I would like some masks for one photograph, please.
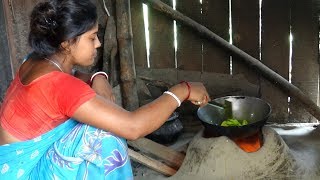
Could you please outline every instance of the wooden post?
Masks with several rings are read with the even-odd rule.
[[[320,110],[318,106],[307,96],[298,88],[289,82],[284,78],[265,65],[255,58],[246,53],[240,49],[232,45],[228,42],[211,31],[202,25],[196,22],[190,18],[185,16],[181,13],[172,9],[172,8],[159,0],[142,0],[148,4],[152,7],[164,13],[174,19],[188,26],[196,31],[203,36],[209,39],[231,53],[232,55],[236,56],[250,67],[257,71],[260,74],[280,88],[284,92],[291,96],[296,98],[301,101],[305,109],[316,118],[320,121]]]
[[[134,110],[139,107],[136,83],[136,75],[134,65],[134,61],[133,48],[132,39],[133,39],[131,22],[130,5],[130,0],[116,0],[117,33],[118,45],[119,49],[120,61],[120,74],[122,94],[123,104],[125,109],[130,110]]]
[[[103,12],[105,19],[106,17],[106,23],[104,32],[103,43],[103,59],[102,70],[110,74],[109,79],[110,85],[113,87],[118,85],[119,83],[120,76],[119,67],[120,69],[119,64],[117,56],[118,52],[117,34],[116,21],[115,2],[113,1],[98,1],[100,2],[100,6],[102,7],[106,6],[106,10],[105,8]],[[109,14],[111,16],[108,16],[108,12]]]

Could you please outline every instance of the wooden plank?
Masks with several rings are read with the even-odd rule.
[[[149,8],[149,26],[150,48],[150,54],[149,58],[150,62],[150,66],[153,68],[166,68],[175,67],[174,39],[173,20],[162,13],[155,10],[151,8]],[[170,0],[164,0],[163,2],[167,4],[172,7],[172,4]]]
[[[203,0],[203,13],[202,24],[215,33],[224,39],[228,41],[230,37],[229,34],[229,1],[223,0]],[[203,71],[207,72],[211,72],[220,73],[230,74],[230,53],[213,42],[211,40],[203,39]]]
[[[250,83],[245,79],[243,75],[239,74],[235,75],[216,73],[205,72],[201,74],[197,71],[186,71],[174,69],[173,68],[169,69],[155,69],[137,68],[137,76],[144,79],[149,79],[158,80],[172,85],[180,82],[184,76],[184,80],[199,81],[203,82],[205,84],[211,98],[215,98],[230,95],[245,95],[258,97],[259,93],[259,86]],[[178,70],[179,79],[175,76],[177,73]],[[167,76],[163,76],[164,73]]]
[[[255,0],[237,0],[232,2],[232,24],[233,40],[233,44],[253,57],[257,59],[260,59],[259,55],[260,51],[259,42],[259,1]],[[242,63],[239,57],[233,56],[232,61],[232,74],[243,74],[250,82],[255,84],[259,84],[259,75],[255,72],[248,66]]]
[[[167,176],[171,176],[175,174],[176,172],[176,170],[154,159],[139,153],[131,149],[128,149],[128,153],[131,159],[140,163],[150,168]]]
[[[12,72],[10,60],[9,46],[7,37],[6,22],[4,11],[3,3],[1,0],[0,5],[0,52],[0,62],[1,66],[0,77],[0,105],[2,101],[3,103],[3,99],[6,91],[12,79]]]
[[[263,1],[262,8],[262,62],[267,66],[280,75],[284,78],[288,80],[289,76],[289,43],[290,21],[289,17],[290,7],[289,0],[275,1],[277,0],[272,0],[268,1]],[[272,115],[268,120],[281,123],[282,122],[286,122],[288,118],[288,96],[281,91],[273,84],[266,80],[262,78],[261,88],[262,98],[269,102],[272,107]]]
[[[165,163],[171,167],[176,168],[174,169],[179,169],[179,168],[183,162],[185,155],[182,154],[173,150],[173,149],[167,147],[161,144],[159,144],[153,141],[146,138],[141,138],[134,141],[128,141],[128,145],[129,145],[137,149],[138,149],[144,153],[151,154],[156,157],[161,159],[165,161]]]
[[[134,57],[135,65],[137,65],[143,67],[147,67],[147,55],[146,48],[145,29],[143,11],[143,3],[139,0],[131,0],[131,15],[132,21],[133,41]]]
[[[292,51],[292,83],[302,90],[309,97],[317,104],[318,92],[319,65],[318,58],[318,35],[318,18],[312,3],[312,1],[308,1],[292,0],[291,13],[291,22],[293,38]],[[317,120],[304,109],[302,104],[295,98],[291,98],[290,105],[290,122],[317,122]]]
[[[177,23],[177,37],[178,45],[176,57],[177,59],[178,69],[187,70],[202,71],[202,41],[200,37],[189,28],[178,22]],[[177,1],[176,7],[177,11],[178,11],[196,21],[201,23],[201,5],[199,0],[186,0],[184,1]]]

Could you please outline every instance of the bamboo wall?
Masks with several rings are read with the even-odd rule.
[[[232,0],[230,5],[227,0],[202,0],[201,4],[199,0],[177,1],[175,9],[206,27],[227,41],[230,39],[229,30],[232,30],[232,43],[266,65],[299,88],[318,104],[319,94],[319,69],[318,56],[319,52],[318,43],[319,32],[318,27],[318,16],[313,1],[285,0],[280,1],[274,0],[263,0],[261,6],[258,0]],[[242,63],[240,58],[232,56],[213,42],[203,38],[187,27],[177,21],[177,37],[178,47],[176,53],[174,47],[174,21],[151,7],[148,8],[148,15],[150,47],[149,63],[148,64],[145,42],[145,28],[141,0],[131,0],[131,7],[135,61],[136,65],[145,69],[174,68],[180,71],[196,71],[202,74],[208,73],[236,75],[243,74],[248,81],[259,87],[259,96],[270,103],[273,111],[271,120],[279,122],[317,122],[294,97],[289,99],[287,94],[279,89],[276,84],[272,83],[265,79],[257,72]],[[163,0],[166,4],[173,6],[172,0]],[[293,36],[293,40],[291,44],[289,38],[291,32]],[[187,76],[183,76],[186,80],[190,80]]]

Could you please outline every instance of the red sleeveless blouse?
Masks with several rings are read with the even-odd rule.
[[[13,136],[21,140],[26,140],[34,138],[54,128],[73,116],[74,113],[80,105],[94,97],[96,94],[91,87],[84,82],[77,78],[68,74],[57,71],[53,71],[34,80],[28,85],[22,85],[18,73],[10,85],[5,96],[0,112],[0,120],[2,128],[9,132]]]

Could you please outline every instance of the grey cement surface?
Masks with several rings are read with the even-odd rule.
[[[320,179],[320,128],[313,127],[313,124],[290,124],[280,125],[274,124],[264,127],[263,132],[265,137],[265,144],[260,150],[254,153],[245,153],[226,137],[212,138],[206,139],[201,137],[200,132],[191,138],[191,142],[188,147],[186,158],[177,173],[171,177],[166,177],[156,172],[145,167],[136,168],[136,175],[135,179],[140,180],[146,179],[159,180],[167,179],[172,180],[176,179],[181,180],[195,179],[199,180],[214,179],[307,179]],[[183,144],[185,144],[187,138],[185,138]],[[218,147],[216,144],[220,144]]]
[[[290,149],[291,153],[297,162],[298,167],[296,170],[296,174],[301,175],[301,179],[320,179],[320,125],[316,128],[311,124],[306,126],[297,124],[292,124],[291,126],[277,125],[272,126],[281,136],[286,143]]]

